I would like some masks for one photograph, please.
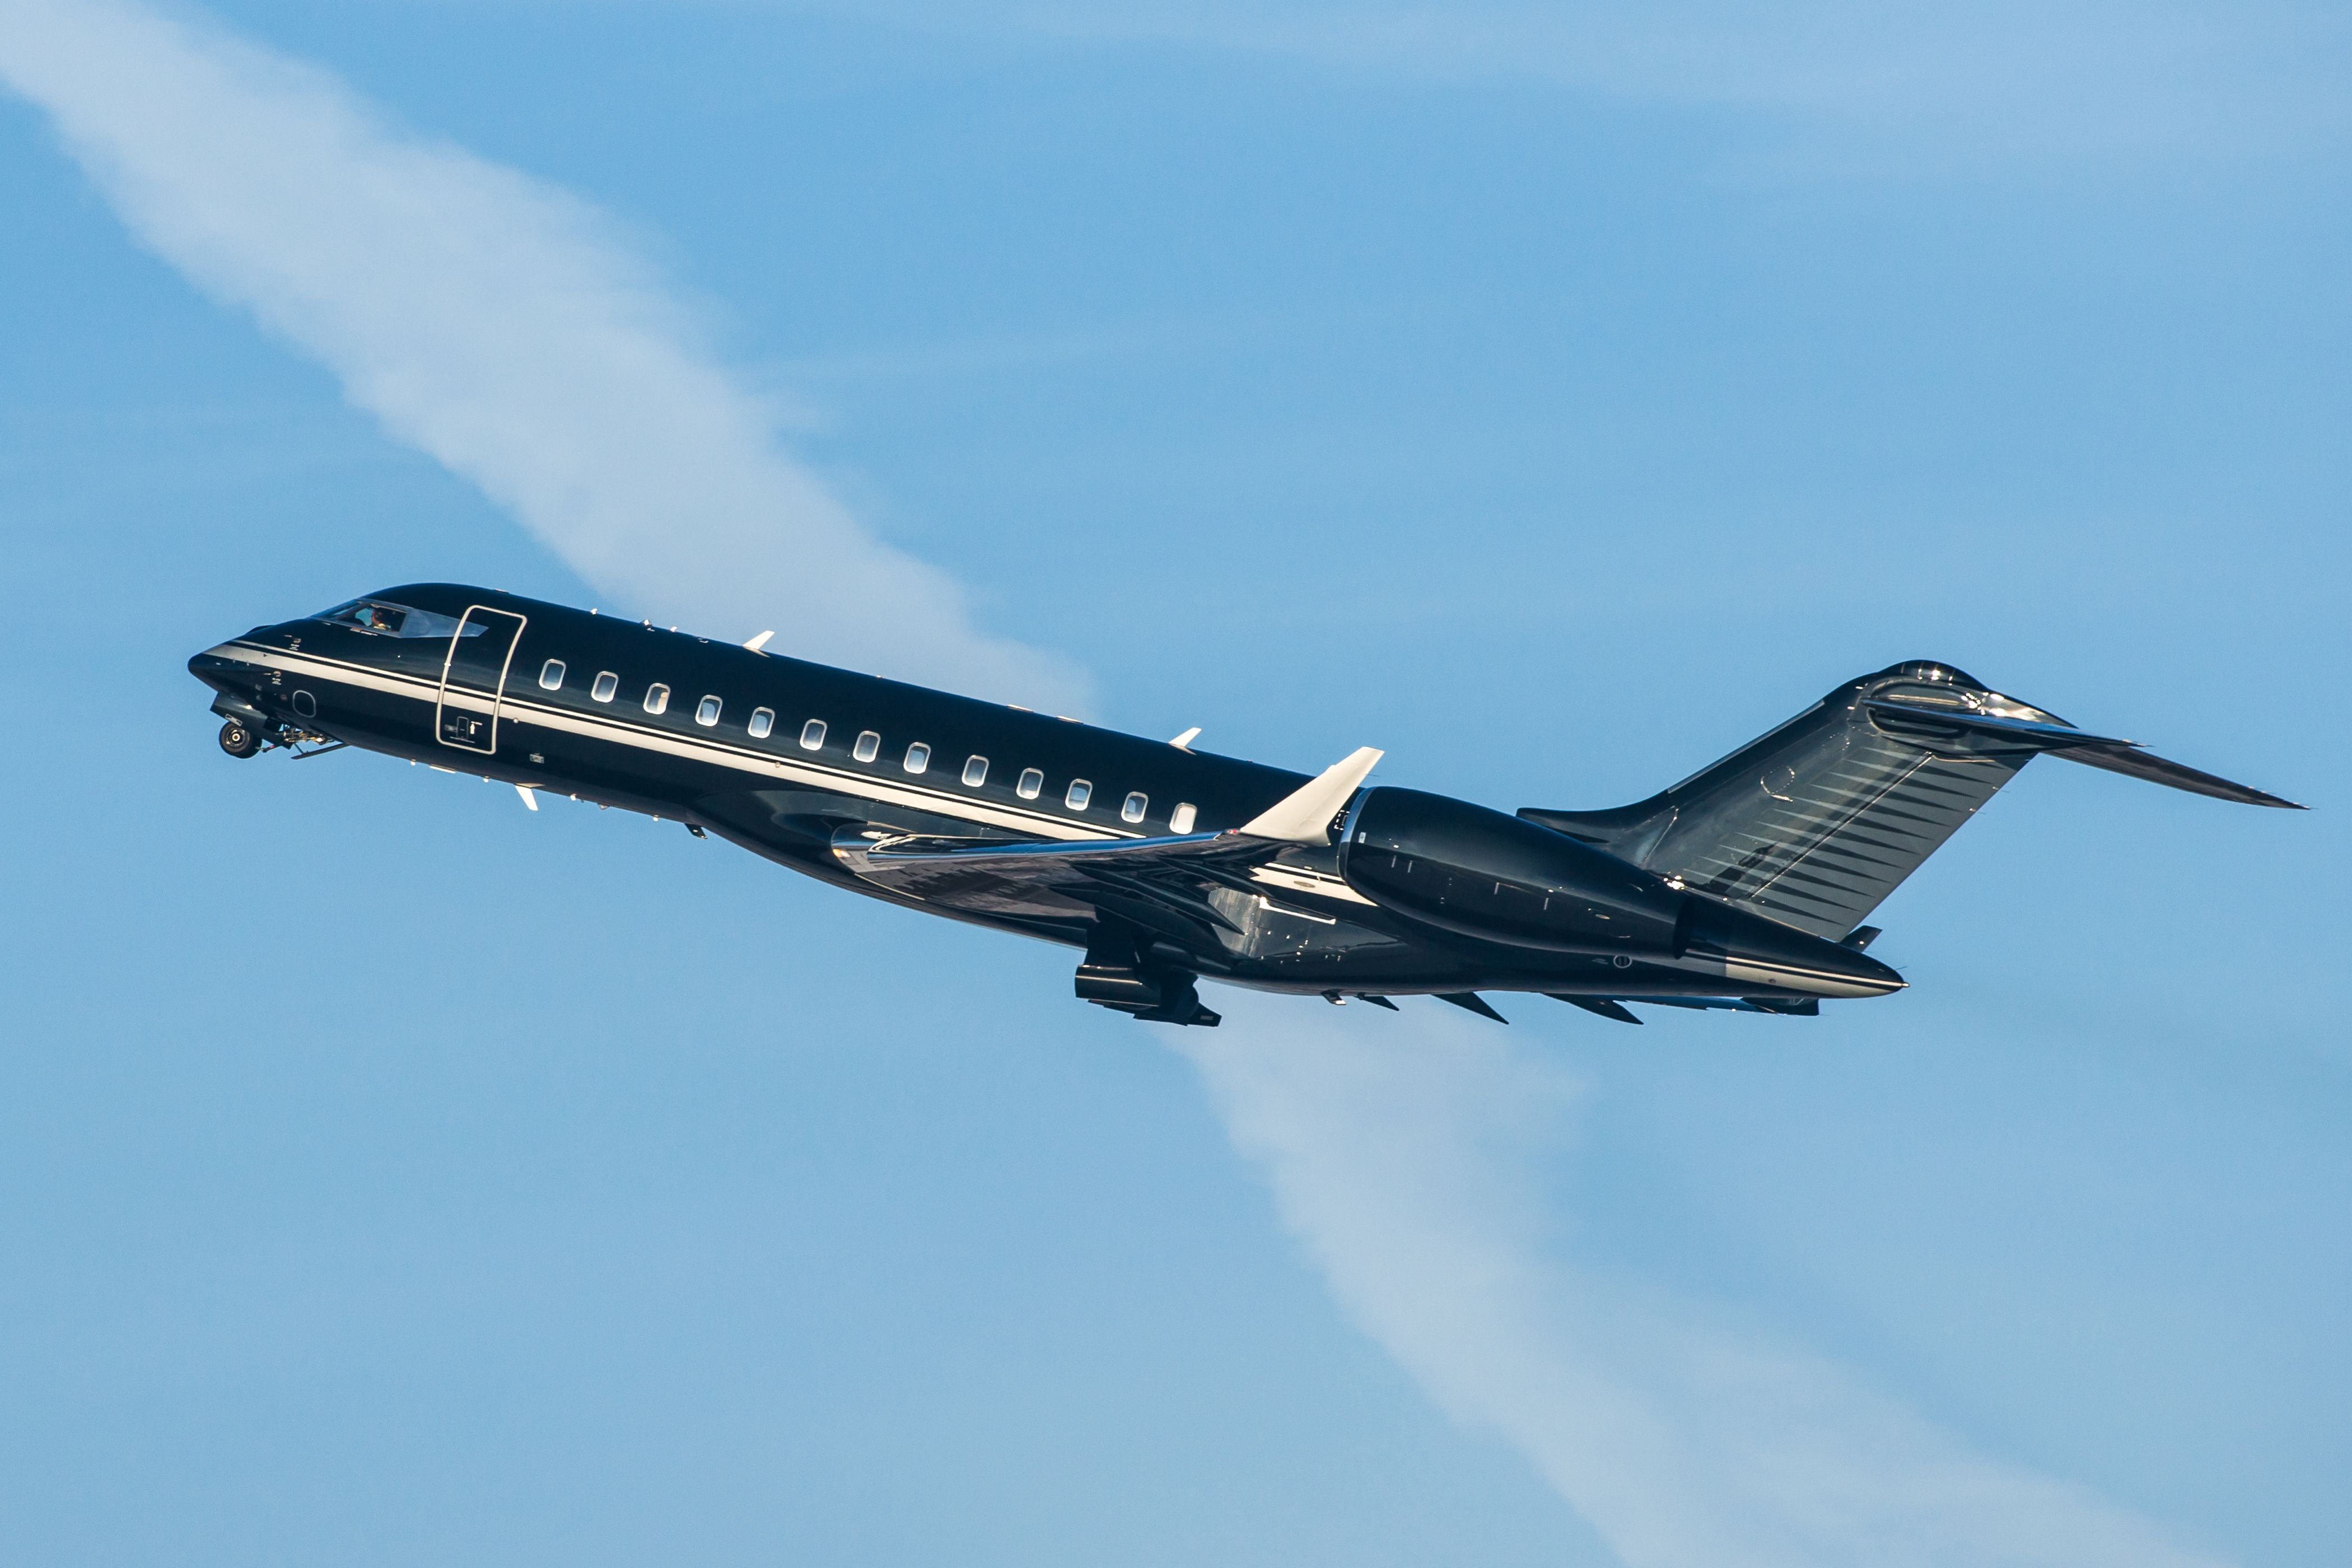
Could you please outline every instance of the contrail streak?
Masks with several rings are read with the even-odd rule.
[[[386,431],[475,482],[589,582],[667,620],[692,615],[732,636],[778,626],[782,649],[986,696],[1067,710],[1085,702],[1086,680],[1069,662],[978,632],[951,579],[871,537],[819,479],[778,445],[772,407],[700,348],[688,313],[602,215],[562,191],[457,148],[401,133],[332,77],[201,23],[110,0],[0,0],[0,81],[49,112],[65,143],[138,238],[215,299],[250,311],[267,329],[325,364]]]
[[[2181,1568],[2215,1562],[2171,1545],[2154,1526],[2077,1488],[1991,1460],[1820,1358],[1740,1326],[1707,1305],[1563,1260],[1546,1239],[1553,1225],[1534,1175],[1544,1156],[1561,1153],[1581,1087],[1559,1068],[1519,1054],[1500,1030],[1439,1018],[1321,1019],[1245,995],[1228,1005],[1225,1028],[1185,1042],[1240,1150],[1265,1168],[1278,1207],[1350,1316],[1454,1418],[1507,1437],[1633,1568]]]

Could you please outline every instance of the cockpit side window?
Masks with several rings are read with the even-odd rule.
[[[360,599],[334,607],[312,618],[341,626],[367,634],[406,639],[447,638],[460,630],[459,618],[383,601]],[[464,636],[478,636],[488,629],[485,622],[474,621],[464,624]]]

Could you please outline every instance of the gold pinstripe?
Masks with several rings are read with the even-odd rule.
[[[842,788],[842,792],[1066,841],[1137,838],[1145,835],[993,804],[937,789],[854,773],[796,758],[771,754],[723,742],[699,740],[637,725],[622,719],[593,716],[545,705],[510,691],[498,700],[501,715],[546,728],[729,768],[760,777]],[[352,685],[430,704],[438,700],[450,706],[488,714],[493,706],[490,694],[452,686],[444,695],[437,682],[310,654],[231,642],[207,650],[208,656]]]

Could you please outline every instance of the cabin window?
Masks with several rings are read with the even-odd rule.
[[[804,749],[814,751],[822,747],[827,728],[824,721],[812,719],[805,723],[801,732],[799,743]]]
[[[1021,798],[1034,800],[1041,794],[1044,778],[1042,771],[1035,768],[1027,768],[1020,774],[1016,786],[1016,793]]]
[[[618,678],[616,672],[602,671],[595,678],[592,687],[592,696],[597,702],[610,702],[617,692]]]
[[[1140,823],[1144,818],[1148,806],[1148,795],[1139,792],[1128,794],[1122,805],[1120,814],[1123,820],[1129,823]]]
[[[1180,803],[1171,814],[1170,826],[1171,833],[1181,835],[1191,832],[1193,826],[1196,814],[1194,805],[1191,803]]]
[[[541,688],[551,690],[560,689],[563,684],[566,672],[566,666],[563,660],[551,658],[545,661],[539,677],[539,683]]]
[[[775,716],[772,710],[762,707],[754,710],[748,721],[747,730],[751,738],[763,739],[769,736],[772,731]]]
[[[698,704],[694,716],[696,723],[707,727],[715,726],[719,720],[722,707],[721,700],[714,695],[706,695]]]
[[[867,731],[860,733],[856,742],[853,753],[856,760],[861,763],[872,763],[878,753],[880,737],[877,732]]]
[[[1066,795],[1066,805],[1067,809],[1077,811],[1086,809],[1090,800],[1092,787],[1090,782],[1083,779],[1075,779],[1069,785]]]
[[[648,688],[644,702],[644,709],[647,713],[657,715],[665,713],[671,690],[666,684],[655,683]]]
[[[980,787],[984,784],[990,762],[985,756],[975,755],[968,757],[961,773],[961,783],[968,787]]]
[[[931,751],[927,743],[914,742],[909,745],[905,754],[902,765],[907,773],[919,774],[926,771]]]

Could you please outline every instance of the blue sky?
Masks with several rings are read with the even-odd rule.
[[[2320,9],[1992,8],[1919,21],[1805,6],[1765,27],[1727,13],[983,7],[215,5],[163,49],[72,47],[94,15],[152,41],[154,12],[1,5],[0,552],[23,741],[5,757],[11,1015],[0,1059],[0,1547],[39,1562],[1885,1562],[1886,1543],[1821,1500],[1851,1485],[1917,1561],[2338,1563],[2352,1542],[2344,945],[2347,241],[2347,28]],[[1869,668],[1932,656],[2079,722],[2313,804],[2308,816],[2241,810],[2052,763],[2035,766],[1880,911],[1909,993],[1806,1021],[1660,1017],[1638,1034],[1544,1002],[1506,1000],[1513,1026],[1241,1001],[1213,1040],[1182,1040],[1071,1003],[1067,955],[849,900],[678,830],[363,758],[230,763],[183,661],[226,633],[418,576],[478,580],[965,683],[1304,769],[1382,745],[1381,779],[1514,805],[1607,805],[1649,794]],[[187,60],[240,60],[218,100],[183,88]]]

